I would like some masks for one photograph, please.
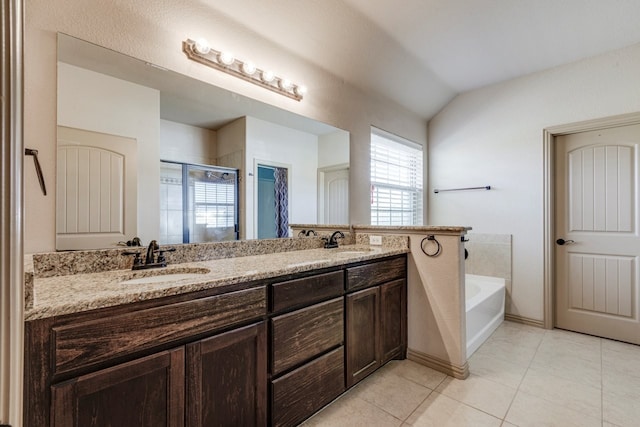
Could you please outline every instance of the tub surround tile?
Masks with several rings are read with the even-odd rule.
[[[481,233],[471,232],[467,234],[466,238],[468,238],[470,242],[474,243],[491,244],[502,244],[511,245],[512,239],[512,234],[501,234]]]
[[[127,269],[115,270],[98,273],[75,274],[64,276],[34,278],[34,303],[32,308],[25,310],[25,320],[30,320],[112,306],[149,299],[215,288],[224,288],[241,283],[347,264],[353,262],[371,260],[382,257],[407,253],[408,249],[392,249],[356,246],[348,246],[349,251],[345,253],[339,249],[312,249],[239,257],[234,257],[197,262],[171,264],[160,272],[166,274],[188,272],[192,269],[205,269],[209,271],[194,278],[149,284],[126,284],[120,283],[133,278],[145,277],[158,274],[158,270],[146,270],[132,271]],[[359,250],[363,253],[353,253]]]

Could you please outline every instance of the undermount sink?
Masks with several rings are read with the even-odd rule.
[[[119,284],[124,285],[145,284],[149,284],[169,282],[173,282],[190,279],[195,279],[201,277],[202,275],[210,273],[210,270],[206,268],[194,267],[186,268],[179,268],[167,270],[168,269],[147,270],[139,273],[135,273],[125,277]]]

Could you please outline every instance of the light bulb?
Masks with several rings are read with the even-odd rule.
[[[243,62],[242,69],[242,70],[245,74],[249,75],[253,75],[256,72],[257,68],[255,64],[250,61]]]
[[[262,74],[262,80],[268,83],[273,81],[275,77],[275,76],[274,72],[270,71],[263,71]]]
[[[235,60],[234,55],[229,52],[224,51],[226,52],[221,52],[219,55],[219,61],[228,66],[229,65],[233,64]]]
[[[208,54],[210,52],[211,48],[207,40],[203,38],[199,38],[195,43],[194,47],[197,53],[204,55]]]
[[[280,79],[279,84],[279,85],[283,90],[288,91],[293,87],[293,85],[291,81],[287,79]]]
[[[308,91],[307,87],[303,85],[299,85],[295,87],[295,92],[300,96],[301,96],[305,95]]]

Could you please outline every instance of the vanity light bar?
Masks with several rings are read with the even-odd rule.
[[[187,39],[183,44],[183,50],[189,59],[230,74],[288,97],[300,101],[307,90],[305,86],[295,84],[288,80],[277,76],[273,72],[258,68],[251,61],[244,61],[237,59],[231,54],[227,52],[217,51],[211,48],[205,40],[201,39],[197,41]]]

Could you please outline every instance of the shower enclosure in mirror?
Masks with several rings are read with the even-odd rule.
[[[238,216],[238,170],[211,166],[189,164],[169,161],[161,161],[160,180],[160,231],[159,240],[161,244],[196,243],[235,240],[239,239]]]

